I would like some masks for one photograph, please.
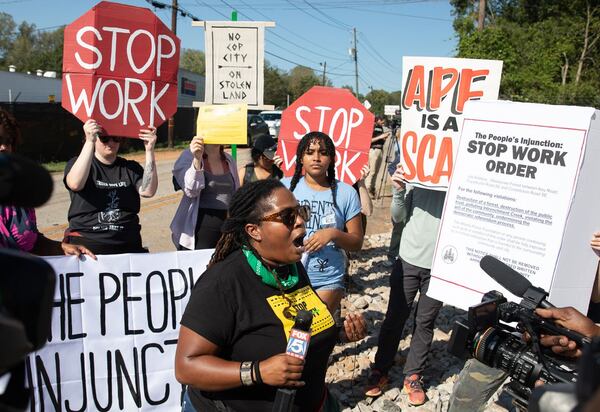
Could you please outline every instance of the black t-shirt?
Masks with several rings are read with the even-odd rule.
[[[376,124],[375,124],[372,137],[376,137],[384,133],[384,131],[383,126]],[[373,148],[383,148],[385,140],[380,140],[378,141],[373,143],[372,142],[370,147]]]
[[[64,177],[64,184],[70,194],[71,202],[68,214],[70,232],[76,232],[82,236],[98,243],[110,243],[116,246],[123,245],[141,245],[140,225],[138,215],[140,208],[140,196],[137,190],[143,175],[143,167],[137,162],[117,157],[114,163],[110,165],[104,164],[94,157],[92,162],[87,180],[83,189],[76,192],[71,191],[66,183],[66,177],[77,158],[76,157],[69,160],[65,168]]]
[[[278,289],[265,285],[251,268],[242,252],[238,250],[205,272],[195,286],[183,316],[181,324],[209,340],[220,348],[220,357],[227,360],[242,361],[265,360],[271,356],[285,352],[289,331],[293,325],[293,320],[286,319],[282,312],[288,305]],[[294,304],[293,308],[313,311],[312,334],[303,372],[302,379],[307,384],[297,392],[295,399],[296,411],[313,411],[318,407],[323,396],[328,359],[336,342],[338,330],[330,313],[311,287],[304,268],[298,263],[300,279],[295,287],[285,292]],[[192,402],[198,411],[208,410],[203,398],[220,400],[236,411],[271,411],[277,388],[263,384],[217,392],[203,392],[192,387],[188,388]]]

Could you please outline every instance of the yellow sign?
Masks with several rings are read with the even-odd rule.
[[[210,105],[200,106],[197,119],[197,136],[204,136],[204,144],[247,144],[247,104],[228,104],[226,105]]]
[[[306,310],[313,313],[313,320],[311,328],[313,336],[330,327],[334,326],[334,321],[332,316],[326,306],[308,285],[291,293],[284,295],[293,303],[290,309],[291,315],[295,316],[299,310]],[[295,320],[287,318],[284,314],[284,310],[289,307],[289,303],[282,295],[275,295],[266,299],[276,315],[282,323],[286,337],[289,339],[289,334]]]

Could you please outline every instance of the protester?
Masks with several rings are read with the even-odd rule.
[[[140,209],[140,196],[148,198],[155,196],[158,184],[158,179],[155,165],[154,148],[157,139],[155,127],[151,126],[140,129],[139,138],[144,141],[145,153],[145,168],[136,162],[117,156],[123,138],[105,135],[101,125],[89,118],[84,125],[85,141],[79,156],[68,161],[64,174],[64,183],[70,195],[71,203],[68,213],[69,226],[64,238],[69,244],[82,245],[97,254],[141,253],[148,251],[143,248],[138,214]]]
[[[189,150],[184,150],[174,165],[173,175],[179,187],[183,189],[184,194],[170,226],[172,233],[172,240],[179,250],[210,249],[215,247],[221,235],[221,227],[226,218],[231,199],[233,195],[240,185],[235,161],[224,149],[223,145],[205,144],[203,136],[195,136],[191,141]]]
[[[77,245],[72,245],[51,240],[38,231],[35,209],[31,208],[18,207],[10,205],[0,205],[0,248],[9,248],[41,255],[53,255],[63,253],[67,255],[77,255],[86,254],[95,259],[94,255],[87,248]],[[14,117],[8,112],[0,107],[0,152],[9,154],[14,152],[20,139],[20,129]]]
[[[252,162],[239,169],[239,179],[242,185],[251,182],[270,178],[279,179],[283,178],[283,173],[279,167],[283,160],[275,154],[277,149],[277,142],[269,135],[260,135],[255,141],[251,151]]]
[[[390,131],[384,131],[384,126],[386,118],[382,114],[375,117],[375,121],[369,154],[369,165],[371,173],[369,181],[367,184],[369,192],[373,198],[375,197],[376,191],[377,176],[379,175],[380,170],[383,160],[383,148],[386,140],[390,135]]]
[[[197,281],[182,319],[176,353],[175,370],[178,381],[188,386],[184,399],[183,411],[271,411],[277,387],[297,388],[294,404],[299,411],[322,411],[334,402],[326,390],[325,377],[329,357],[339,334],[353,342],[366,336],[366,326],[361,315],[347,315],[343,328],[337,328],[331,314],[312,288],[302,265],[298,263],[304,250],[305,222],[309,220],[310,210],[305,206],[300,206],[290,191],[277,180],[269,179],[246,184],[234,194],[229,210],[229,216],[223,226],[223,234],[217,245],[208,269]],[[313,313],[312,334],[305,361],[285,354],[288,334],[297,308],[305,308]]]
[[[319,296],[327,305],[332,314],[338,310],[344,293],[344,276],[346,269],[346,258],[344,251],[357,251],[361,249],[364,236],[361,218],[361,205],[356,191],[349,185],[335,179],[335,147],[330,137],[320,132],[310,132],[300,140],[297,150],[297,162],[293,177],[284,179],[283,183],[290,189],[301,204],[311,207],[312,216],[307,225],[307,238],[305,242],[306,256],[303,260],[312,285],[316,289]]]
[[[449,404],[449,412],[483,411],[487,402],[507,378],[507,374],[501,370],[489,367],[475,359],[469,359],[465,364],[454,386],[452,395]],[[572,308],[547,310],[541,308],[535,311],[544,318],[556,318],[561,325],[585,334],[590,333],[590,327],[589,322],[593,322]],[[571,355],[579,355],[580,351],[575,348],[575,344],[564,337],[560,339],[556,337],[543,337],[540,342],[546,346],[551,346],[551,343],[556,343],[552,349],[556,353]],[[597,272],[591,299],[592,304],[600,300],[600,292],[598,288],[600,273],[600,265]],[[595,232],[590,242],[590,247],[600,257],[600,232]],[[562,350],[559,346],[563,346]]]
[[[399,259],[395,262],[390,279],[390,296],[385,318],[382,324],[378,340],[378,349],[371,369],[365,394],[369,396],[379,396],[388,381],[388,372],[392,365],[404,326],[417,293],[420,292],[419,300],[415,313],[415,323],[408,355],[404,368],[405,377],[403,387],[408,396],[408,403],[415,406],[425,403],[426,398],[422,380],[422,376],[433,336],[434,322],[443,303],[426,295],[430,279],[430,272],[440,219],[444,203],[445,192],[429,190],[411,186],[407,189],[403,182],[404,174],[402,166],[399,166],[392,177],[392,181],[397,190],[392,201],[391,211],[394,222],[405,222],[399,250]]]

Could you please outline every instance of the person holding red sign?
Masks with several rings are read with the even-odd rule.
[[[123,138],[103,135],[103,127],[91,118],[84,123],[85,141],[80,155],[69,160],[65,168],[63,181],[71,197],[71,204],[68,212],[69,224],[65,238],[71,244],[83,245],[97,254],[142,253],[148,251],[142,246],[141,227],[139,223],[140,197],[153,197],[157,190],[158,180],[155,164],[154,147],[157,139],[155,126],[140,129],[139,138],[144,142],[146,157],[145,168],[136,162],[117,156]]]
[[[178,250],[210,249],[215,247],[221,235],[221,227],[227,216],[227,210],[233,195],[240,185],[238,173],[235,160],[227,153],[222,145],[212,144],[204,144],[203,136],[195,136],[191,141],[189,150],[184,150],[174,165],[173,176],[178,186],[183,189],[184,194],[171,224],[172,239]]]
[[[311,286],[305,270],[299,262],[304,250],[303,241],[306,234],[305,223],[311,219],[309,207],[300,205],[291,192],[274,178],[244,184],[233,196],[220,239],[207,269],[195,285],[182,318],[175,358],[175,373],[179,382],[188,385],[182,411],[271,411],[278,387],[297,389],[293,410],[306,411],[322,411],[333,401],[326,388],[325,379],[328,360],[338,337],[353,341],[365,338],[366,325],[361,315],[348,314],[342,327],[337,327],[330,312]],[[305,360],[286,354],[288,338],[300,308],[313,313],[310,342]]]
[[[349,185],[335,179],[335,146],[330,137],[322,132],[309,132],[300,140],[297,151],[297,163],[293,177],[282,181],[294,194],[301,204],[309,206],[313,214],[307,225],[308,238],[305,242],[305,265],[312,285],[332,313],[338,311],[344,292],[344,276],[346,269],[346,257],[344,252],[359,251],[362,246],[364,235],[361,216],[361,204],[355,190]]]

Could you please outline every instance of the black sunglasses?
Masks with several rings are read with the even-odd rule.
[[[106,144],[111,140],[116,143],[121,143],[121,139],[120,137],[106,136],[99,136],[99,140],[104,144]]]
[[[306,205],[298,205],[298,206],[287,208],[275,213],[265,216],[259,220],[262,221],[281,222],[291,230],[292,230],[295,225],[298,215],[306,222],[310,219],[311,214],[310,207]]]

